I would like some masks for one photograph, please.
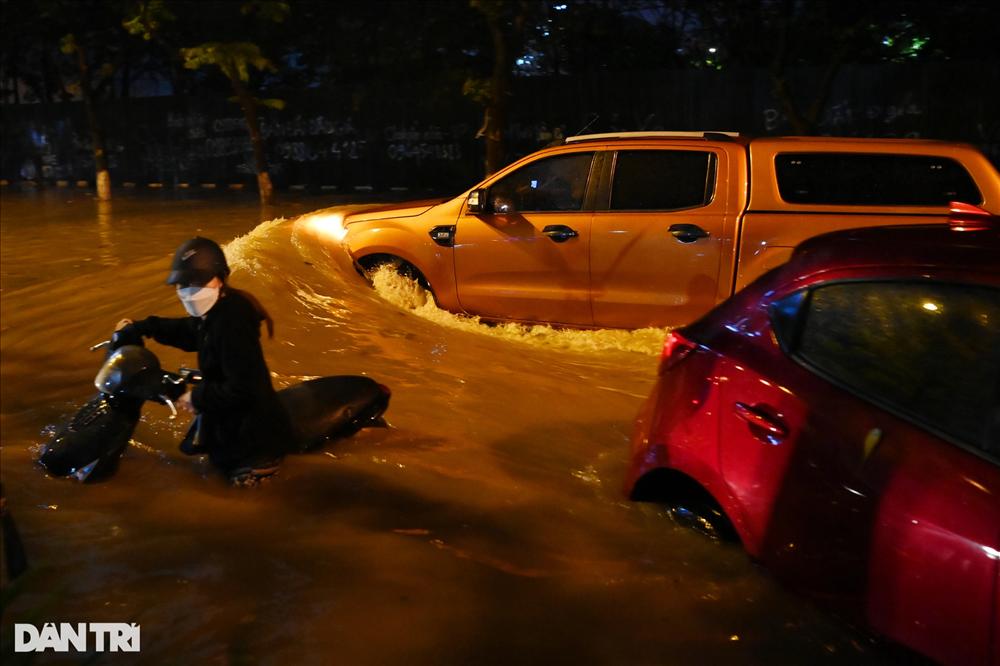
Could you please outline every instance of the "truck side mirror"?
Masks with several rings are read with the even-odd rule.
[[[468,196],[467,203],[468,212],[477,214],[490,212],[488,201],[488,191],[484,188],[472,190]]]

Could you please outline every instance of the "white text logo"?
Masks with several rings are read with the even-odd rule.
[[[59,623],[47,623],[39,630],[35,625],[17,623],[15,627],[15,652],[43,652],[50,650],[57,652],[68,652],[72,649],[77,652],[140,652],[140,626],[135,623]]]

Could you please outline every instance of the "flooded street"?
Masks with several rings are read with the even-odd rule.
[[[4,616],[5,640],[14,621],[138,622],[142,630],[142,655],[107,655],[97,663],[242,663],[440,664],[523,663],[673,664],[885,663],[888,657],[861,633],[778,586],[735,545],[719,544],[672,524],[658,507],[629,503],[621,494],[632,420],[653,382],[662,332],[575,332],[478,325],[419,303],[409,282],[387,275],[371,290],[334,251],[318,245],[299,215],[337,203],[331,198],[300,198],[261,212],[253,195],[126,194],[101,207],[82,191],[54,190],[40,193],[4,192],[2,200],[2,417],[2,480],[33,567]],[[177,451],[188,420],[170,420],[168,408],[149,403],[116,477],[93,486],[49,477],[33,462],[40,444],[90,396],[101,358],[87,347],[108,337],[119,318],[184,314],[172,288],[163,284],[174,247],[197,233],[227,244],[233,285],[255,293],[276,320],[275,338],[263,343],[276,388],[326,374],[365,374],[393,389],[386,429],[370,429],[314,453],[286,458],[277,477],[254,490],[232,489],[206,462]],[[194,364],[194,355],[149,343],[167,369]]]

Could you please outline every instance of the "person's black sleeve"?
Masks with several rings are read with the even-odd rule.
[[[198,345],[198,321],[195,317],[172,318],[166,318],[151,316],[133,323],[124,328],[131,327],[142,336],[152,338],[162,344],[179,348],[185,351],[197,351]]]
[[[230,323],[224,336],[218,340],[218,353],[222,371],[221,379],[205,380],[195,386],[192,392],[192,404],[198,412],[226,410],[236,408],[245,408],[252,405],[264,382],[270,382],[269,372],[263,357],[259,339],[259,322],[253,318],[240,318]]]

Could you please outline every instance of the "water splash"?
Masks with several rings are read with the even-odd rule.
[[[243,269],[255,273],[260,270],[259,251],[262,243],[273,230],[287,222],[287,218],[279,217],[262,223],[246,234],[238,236],[231,241],[223,245],[226,259],[232,270]]]
[[[320,293],[311,285],[299,280],[291,279],[289,285],[294,299],[304,310],[312,320],[328,328],[347,324],[352,317],[351,304],[345,299]]]
[[[479,317],[455,314],[439,308],[430,294],[414,280],[402,276],[390,267],[382,267],[372,275],[373,285],[377,293],[388,302],[412,312],[420,317],[451,329],[477,333],[540,347],[581,352],[612,351],[622,351],[655,355],[660,352],[667,328],[647,328],[632,330],[599,329],[591,330],[561,329],[546,325],[530,325],[511,323],[493,325],[482,322]]]
[[[646,328],[634,330],[601,329],[583,330],[513,323],[495,324],[482,322],[479,317],[454,314],[438,307],[431,294],[415,281],[400,275],[387,266],[373,274],[372,279],[376,293],[383,299],[424,319],[449,329],[480,334],[546,349],[588,353],[614,351],[654,355],[660,352],[667,328]],[[267,270],[262,258],[277,229],[290,222],[292,226],[291,242],[301,256],[303,250],[299,233],[304,228],[314,229],[317,223],[367,206],[339,206],[303,215],[291,221],[280,218],[261,223],[247,234],[235,238],[223,247],[232,269],[244,269],[257,276]],[[342,324],[351,311],[346,298],[324,295],[311,285],[293,280],[290,286],[298,303],[312,316],[330,327]]]

